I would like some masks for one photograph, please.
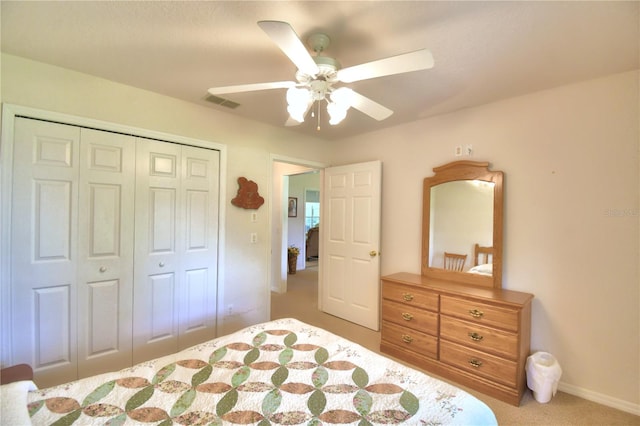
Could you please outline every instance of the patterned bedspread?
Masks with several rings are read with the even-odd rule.
[[[231,424],[254,425],[307,425],[340,424],[367,425],[390,424],[428,425],[447,424],[496,424],[495,416],[486,405],[466,392],[372,352],[367,349],[326,331],[292,319],[282,319],[253,326],[177,353],[137,365],[118,372],[102,374],[48,389],[30,391],[27,396],[29,416],[34,424],[84,425],[88,424],[221,425]]]

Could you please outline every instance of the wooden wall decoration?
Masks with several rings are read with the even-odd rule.
[[[244,177],[239,177],[238,182],[239,188],[236,197],[231,200],[231,203],[235,206],[247,209],[258,209],[264,202],[264,198],[259,195],[258,190],[258,185],[253,181],[249,180]]]

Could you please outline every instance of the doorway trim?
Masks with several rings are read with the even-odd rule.
[[[286,204],[286,193],[288,193],[288,176],[306,171],[319,170],[321,185],[323,180],[323,171],[327,164],[310,160],[274,154],[270,154],[270,161],[271,166],[269,170],[270,193],[271,200],[270,204],[269,227],[272,231],[268,269],[269,285],[270,291],[286,292],[286,266],[287,230]],[[300,167],[290,173],[279,173],[275,171],[276,163],[282,163]],[[269,307],[269,318],[271,313]]]

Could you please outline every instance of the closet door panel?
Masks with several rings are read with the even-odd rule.
[[[208,247],[208,224],[207,219],[208,213],[209,193],[206,191],[200,191],[188,190],[185,195],[186,203],[186,249],[187,251],[200,250],[206,250]]]
[[[183,349],[215,337],[217,302],[217,255],[219,196],[218,192],[219,184],[219,152],[216,151],[184,146],[182,150],[182,173],[181,186],[183,203],[182,208],[184,220],[182,231],[183,235],[182,260],[182,278],[179,284],[180,294],[184,295],[181,301],[179,337],[179,349]]]
[[[177,192],[175,188],[149,188],[149,233],[149,252],[156,255],[167,254],[173,254],[176,250],[175,246],[176,242],[175,237]]]
[[[34,346],[35,365],[48,368],[64,366],[73,362],[75,350],[69,344],[73,340],[69,331],[71,327],[70,316],[71,310],[70,303],[70,286],[62,286],[34,289],[34,311],[36,335]]]
[[[167,339],[175,341],[175,316],[170,313],[174,311],[175,289],[175,275],[171,273],[151,275],[149,278],[148,286],[150,291],[150,299],[146,302],[150,303],[150,324],[149,343],[155,343]]]
[[[84,377],[131,366],[132,330],[133,252],[135,149],[135,138],[109,132],[82,128],[81,133],[79,211],[79,237],[78,298],[78,334],[78,375]]]
[[[14,131],[14,171],[12,187],[12,214],[10,262],[11,268],[11,357],[13,363],[29,363],[33,368],[36,382],[43,387],[75,379],[77,375],[76,328],[76,314],[77,224],[78,164],[80,132],[76,127],[16,117]]]
[[[182,221],[180,209],[181,197],[180,190],[181,146],[138,138],[136,144],[136,165],[135,272],[134,305],[134,340],[133,361],[136,363],[175,352],[178,346],[179,300],[180,295],[178,290],[181,264],[179,248],[179,225]]]
[[[205,330],[208,325],[209,315],[208,304],[211,298],[208,293],[208,269],[189,270],[185,271],[185,279],[184,284],[185,292],[183,293],[184,301],[184,306],[181,321],[181,340],[186,334]]]
[[[120,322],[118,318],[119,299],[118,295],[121,284],[120,280],[105,280],[107,281],[91,282],[87,283],[87,310],[86,327],[87,331],[86,352],[89,358],[99,356],[118,351],[121,347],[119,340],[119,328]]]
[[[33,181],[33,229],[34,245],[33,262],[39,262],[60,261],[71,262],[72,226],[74,219],[71,209],[76,200],[72,200],[75,190],[73,181],[61,181],[38,179]]]
[[[119,256],[120,251],[121,209],[122,189],[121,185],[110,185],[90,183],[88,188],[89,192],[88,231],[88,255],[93,258]]]

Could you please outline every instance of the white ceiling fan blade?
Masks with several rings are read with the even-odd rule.
[[[317,65],[293,29],[288,23],[279,21],[259,21],[258,24],[265,32],[289,58],[301,72],[310,75],[316,75],[319,70]]]
[[[351,99],[351,107],[359,110],[365,114],[379,121],[381,121],[387,118],[393,114],[393,111],[374,101],[354,91],[353,91]]]
[[[421,49],[416,51],[387,58],[345,68],[338,71],[337,76],[337,80],[347,83],[385,76],[432,68],[434,64],[433,56],[429,50],[425,49]]]
[[[258,83],[218,87],[208,89],[208,92],[213,95],[217,95],[231,93],[236,93],[254,91],[286,88],[295,87],[297,83],[290,81],[282,81],[278,82]]]

